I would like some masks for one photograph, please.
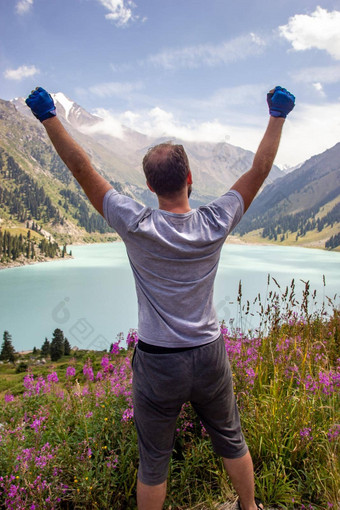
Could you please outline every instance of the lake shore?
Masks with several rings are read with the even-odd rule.
[[[226,243],[228,244],[250,246],[268,246],[287,247],[298,248],[315,249],[323,251],[340,252],[340,246],[335,248],[331,250],[325,248],[325,241],[328,239],[316,239],[312,240],[308,239],[302,241],[301,239],[297,242],[293,240],[286,240],[282,242],[278,241],[271,241],[266,238],[262,238],[260,235],[256,234],[249,233],[242,237],[236,235],[232,235],[227,238]]]
[[[0,263],[0,270],[10,269],[10,268],[27,266],[28,265],[34,265],[40,263],[51,262],[55,261],[73,259],[74,257],[70,255],[67,254],[66,256],[62,257],[45,257],[41,258],[40,256],[38,260],[36,260],[18,259],[14,261],[11,261],[7,263]]]
[[[243,237],[236,235],[230,235],[225,242],[227,244],[239,246],[266,246],[289,247],[298,248],[315,249],[323,251],[340,252],[340,246],[332,250],[328,250],[325,248],[324,239],[319,239],[312,241],[306,240],[308,241],[298,243],[290,241],[280,242],[270,241],[257,235],[248,234]],[[66,253],[64,257],[53,257],[55,258],[39,256],[39,260],[28,260],[22,256],[15,261],[11,261],[7,263],[0,263],[0,271],[2,270],[37,264],[39,263],[56,261],[61,260],[66,260],[74,257]],[[76,246],[99,245],[113,242],[119,243],[123,242],[119,237],[113,240],[88,242],[78,240],[68,246]]]

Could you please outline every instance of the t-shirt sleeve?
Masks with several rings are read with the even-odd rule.
[[[109,226],[116,230],[116,231],[123,239],[127,233],[145,214],[146,208],[131,198],[118,192],[113,188],[112,188],[106,192],[103,201],[103,214]]]
[[[227,193],[216,199],[208,205],[215,217],[216,221],[225,228],[225,232],[226,236],[232,232],[232,231],[240,221],[244,213],[244,203],[243,199],[241,195],[238,191],[234,190],[227,191]]]

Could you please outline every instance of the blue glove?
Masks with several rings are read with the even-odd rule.
[[[271,116],[276,117],[281,117],[286,118],[289,112],[294,108],[295,104],[295,96],[290,93],[286,89],[276,85],[275,89],[267,94],[267,101],[269,108],[269,112]]]
[[[26,100],[26,104],[30,107],[32,112],[36,118],[42,122],[47,119],[51,117],[56,116],[56,108],[53,100],[50,94],[44,89],[38,86],[34,91],[33,90]]]

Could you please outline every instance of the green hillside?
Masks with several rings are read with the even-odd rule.
[[[246,242],[271,242],[291,245],[335,249],[340,246],[340,143],[319,155],[313,157],[295,171],[267,186],[251,206],[234,232]]]
[[[113,231],[91,205],[76,181],[72,177],[69,171],[56,154],[48,139],[42,126],[19,115],[13,105],[9,102],[0,100],[0,226],[3,231],[7,231],[15,235],[16,228],[26,229],[35,224],[35,231],[42,236],[53,240],[60,244],[75,242],[86,242],[107,240],[116,238]],[[119,188],[119,183],[111,183]]]

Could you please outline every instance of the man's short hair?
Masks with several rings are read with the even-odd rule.
[[[182,190],[186,184],[188,175],[190,171],[188,157],[182,145],[173,144],[170,142],[166,142],[155,146],[149,149],[143,160],[143,168],[147,181],[157,195],[164,196],[170,196],[175,194]]]

